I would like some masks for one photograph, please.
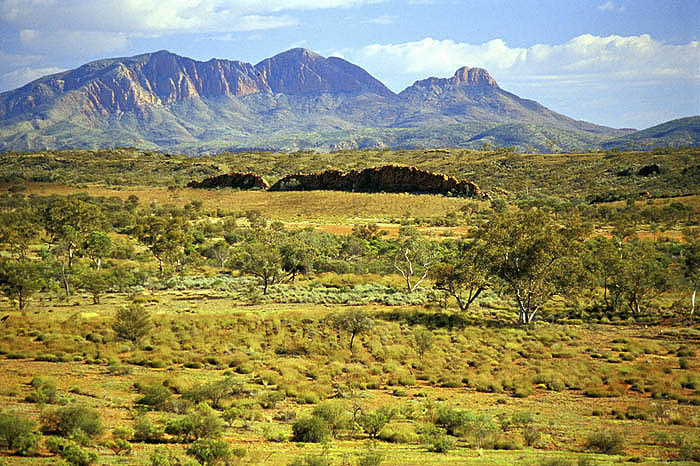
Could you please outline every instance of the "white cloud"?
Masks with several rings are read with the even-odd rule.
[[[382,77],[391,74],[418,79],[428,75],[449,76],[460,66],[484,67],[498,79],[516,80],[568,81],[572,83],[600,82],[606,79],[656,81],[669,78],[700,79],[700,49],[697,41],[681,45],[673,45],[660,42],[645,34],[625,37],[614,35],[603,37],[585,34],[558,45],[536,44],[529,47],[510,47],[502,39],[496,39],[480,44],[473,44],[428,38],[419,41],[394,44],[373,44],[356,51],[339,51],[345,56]]]
[[[371,18],[366,22],[369,23],[383,25],[392,24],[396,22],[397,16],[393,15],[386,14],[381,16],[373,18]]]
[[[70,56],[83,53],[91,54],[96,53],[101,54],[121,49],[127,45],[128,37],[125,33],[93,31],[42,31],[34,29],[24,29],[19,32],[19,38],[22,45],[28,50],[43,52],[55,51],[53,52]]]
[[[598,6],[597,9],[601,11],[615,11],[624,12],[625,8],[623,6],[619,6],[619,7],[612,1],[606,1],[606,2]]]
[[[585,34],[560,44],[536,44],[526,47],[512,47],[499,38],[480,44],[426,38],[419,41],[391,44],[372,44],[356,50],[344,49],[335,53],[363,67],[395,91],[400,91],[415,81],[430,76],[449,77],[461,66],[486,68],[502,87],[523,97],[534,99],[548,107],[576,118],[619,127],[647,127],[667,119],[697,113],[700,100],[700,47],[697,41],[676,45],[661,42],[646,34],[626,37],[614,35],[603,37]],[[602,111],[598,103],[602,99],[612,103]]]
[[[296,20],[283,13],[304,10],[338,8],[347,8],[375,2],[378,0],[269,0],[265,1],[247,0],[91,0],[0,0],[0,19],[19,29],[98,31],[109,31],[127,33],[152,33],[156,31],[165,33],[186,32],[224,32],[282,27],[296,24]]]
[[[23,67],[6,73],[0,76],[0,89],[14,89],[43,76],[58,73],[66,70],[54,67],[39,68]]]

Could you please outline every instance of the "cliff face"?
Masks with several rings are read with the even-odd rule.
[[[323,172],[310,174],[300,173],[286,176],[270,187],[270,191],[332,190],[358,192],[390,192],[423,193],[486,198],[477,185],[471,182],[440,174],[433,173],[413,167],[407,167],[391,165],[360,170],[353,170],[347,173],[337,170],[328,170]]]
[[[80,92],[76,100],[88,102],[87,106],[94,112],[123,113],[138,110],[150,105],[167,105],[194,98],[214,98],[227,95],[242,96],[260,93],[305,94],[324,92],[333,93],[362,93],[369,92],[384,96],[394,96],[391,91],[361,68],[335,57],[326,58],[304,49],[294,49],[261,62],[255,66],[244,62],[213,59],[206,62],[200,62],[164,51],[127,58],[104,60],[87,64],[74,70],[42,78],[17,90],[14,98],[0,98],[0,116],[10,118],[20,113],[34,110],[66,93]]]
[[[363,69],[340,58],[334,57],[325,58],[309,50],[296,48],[259,62],[255,67],[273,92],[292,95],[323,92],[334,93],[372,93],[382,96],[391,96],[395,94]]]
[[[214,59],[202,62],[163,51],[130,57],[101,60],[86,64],[74,70],[43,77],[16,90],[0,93],[0,150],[36,150],[75,147],[133,146],[199,153],[237,147],[283,150],[314,147],[319,138],[313,133],[358,132],[380,128],[387,130],[377,142],[341,141],[337,144],[381,146],[394,146],[393,134],[397,128],[436,128],[438,133],[449,125],[480,123],[523,123],[554,127],[566,131],[582,131],[597,135],[621,136],[627,133],[574,120],[502,90],[485,69],[462,67],[450,78],[429,78],[417,82],[397,95],[361,68],[338,57],[325,58],[306,49],[293,49],[252,65],[244,62]],[[479,147],[489,140],[474,142],[472,134],[440,141],[432,130],[411,139],[401,147],[445,145]],[[585,140],[574,134],[573,140]],[[295,137],[303,133],[312,137]]]
[[[241,96],[262,92],[270,92],[270,88],[257,70],[251,65],[243,62],[214,59],[206,62],[200,62],[164,51],[127,58],[104,60],[87,64],[74,70],[42,78],[14,91],[14,98],[0,98],[0,116],[10,118],[19,113],[34,110],[68,93],[78,93],[76,100],[89,102],[89,106],[94,112],[123,113],[132,111],[151,105],[164,105],[197,97],[215,97],[228,94]]]
[[[251,189],[256,189],[265,190],[269,189],[269,184],[261,177],[254,173],[247,173],[233,172],[228,174],[224,174],[207,178],[201,181],[190,181],[186,186],[193,188],[214,188],[227,187],[246,190]]]

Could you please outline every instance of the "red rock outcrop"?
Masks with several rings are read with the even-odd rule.
[[[310,174],[300,173],[289,175],[281,179],[270,188],[271,191],[330,190],[358,192],[396,192],[437,194],[483,198],[487,197],[476,184],[465,180],[459,180],[450,176],[438,174],[412,167],[390,165],[386,166],[351,171],[346,173],[339,170],[328,170],[323,172]]]
[[[231,172],[233,173],[224,174],[207,178],[201,181],[192,181],[187,184],[187,187],[196,188],[214,188],[227,187],[246,190],[251,189],[255,189],[268,190],[269,184],[261,177],[254,173],[249,173]]]

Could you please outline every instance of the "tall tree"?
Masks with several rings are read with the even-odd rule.
[[[522,212],[508,212],[496,215],[479,230],[478,238],[488,245],[490,253],[488,259],[491,264],[491,273],[503,283],[505,291],[512,295],[518,306],[518,323],[529,324],[544,305],[555,295],[566,293],[576,285],[575,278],[581,276],[576,269],[580,262],[578,255],[584,233],[587,229],[573,219],[565,225],[555,223],[549,215],[537,209],[532,209]]]
[[[41,289],[44,283],[41,267],[39,263],[38,263],[25,258],[17,260],[13,259],[8,259],[0,261],[0,291],[12,300],[17,300],[19,309],[23,311],[30,296]]]
[[[435,288],[445,291],[455,298],[460,310],[466,313],[470,306],[489,285],[489,276],[490,266],[489,255],[485,244],[474,240],[469,241],[461,241],[457,245],[446,250],[441,260],[435,267],[431,274],[435,283]]]
[[[38,237],[42,228],[36,221],[34,212],[28,208],[20,208],[10,212],[0,214],[0,243],[4,243],[8,245],[10,252],[18,258],[24,258],[32,241]]]
[[[269,286],[283,281],[285,274],[282,268],[282,256],[279,249],[274,244],[262,239],[255,239],[244,244],[237,264],[242,273],[257,277],[262,281],[263,287],[263,294],[267,294]]]
[[[401,239],[394,254],[393,262],[393,266],[402,276],[406,284],[406,288],[408,292],[413,292],[427,277],[435,261],[435,256],[433,252],[433,248],[430,243],[421,237],[419,232],[417,232]]]
[[[355,338],[359,335],[370,331],[374,326],[374,321],[366,311],[359,309],[353,309],[336,314],[331,317],[330,320],[332,326],[339,331],[344,331],[350,334],[349,348],[352,352]]]
[[[141,220],[135,229],[135,233],[139,240],[148,247],[151,252],[158,262],[160,276],[164,276],[164,264],[174,264],[177,268],[181,268],[184,262],[186,251],[191,242],[191,236],[188,234],[189,226],[185,219],[179,217],[149,216]]]
[[[52,253],[60,265],[60,275],[66,295],[70,293],[69,273],[78,250],[85,243],[90,232],[97,228],[101,228],[104,223],[104,214],[98,206],[73,197],[54,197],[40,208],[43,226],[49,236]]]
[[[696,298],[698,287],[700,284],[700,232],[687,230],[684,234],[688,247],[684,255],[682,265],[683,275],[691,287],[691,303],[690,316],[692,319],[696,305]]]
[[[623,299],[633,314],[640,315],[645,302],[662,293],[668,289],[670,285],[669,260],[663,252],[659,251],[653,241],[636,239],[622,244],[620,268],[612,278],[616,291]]]
[[[98,271],[102,268],[102,260],[111,254],[113,247],[112,239],[105,233],[101,231],[92,231],[87,238],[83,249]]]

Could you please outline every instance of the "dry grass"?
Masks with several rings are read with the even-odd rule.
[[[212,211],[242,212],[248,210],[259,209],[264,216],[287,221],[308,222],[327,219],[333,219],[341,223],[373,222],[406,216],[413,217],[434,217],[457,211],[466,203],[475,203],[471,200],[434,195],[384,194],[351,193],[328,191],[293,192],[238,191],[229,189],[207,190],[180,188],[175,189],[155,188],[132,188],[112,189],[101,187],[86,187],[80,188],[48,183],[27,183],[26,194],[49,195],[53,194],[66,195],[85,192],[92,196],[127,198],[132,194],[138,196],[142,205],[148,205],[154,202],[160,205],[184,206],[194,200],[201,201],[205,210]],[[479,202],[480,207],[487,206],[486,202]],[[0,193],[8,188],[0,187]]]

